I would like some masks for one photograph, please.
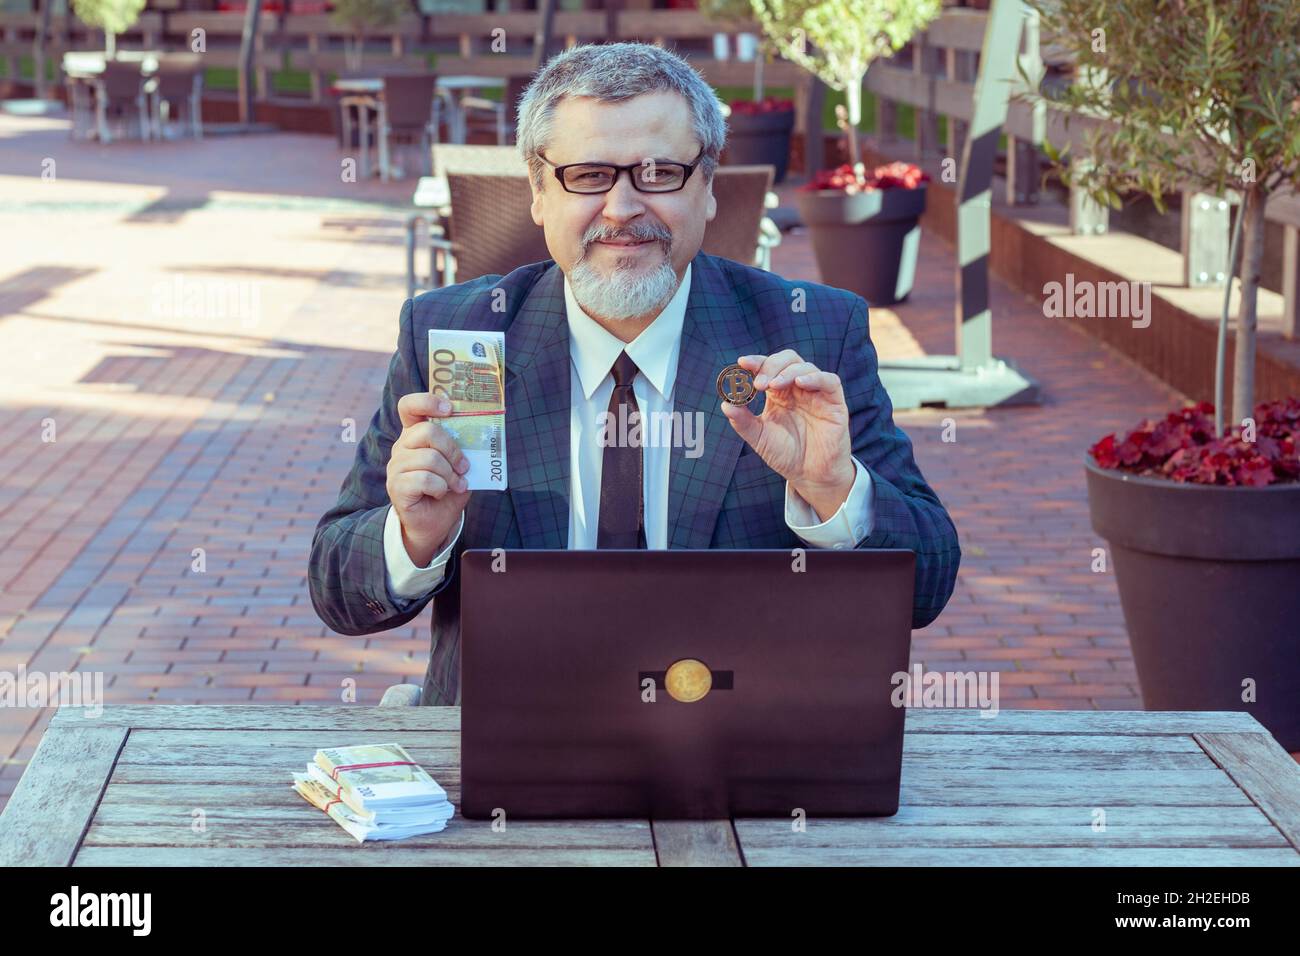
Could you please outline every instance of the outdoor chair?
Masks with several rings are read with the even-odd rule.
[[[434,145],[432,151],[433,176],[421,177],[412,203],[418,208],[408,215],[406,238],[407,270],[407,297],[414,296],[416,287],[415,263],[418,234],[422,227],[427,227],[431,248],[431,282],[435,282],[440,267],[435,263],[444,248],[432,240],[451,241],[451,197],[446,178],[449,172],[494,173],[524,176],[527,167],[514,146],[467,145],[438,143]]]
[[[436,90],[436,75],[431,73],[423,74],[391,75],[383,77],[383,90],[379,103],[376,137],[379,153],[379,165],[383,181],[388,181],[393,173],[390,160],[392,145],[396,142],[413,143],[418,145],[422,164],[427,164],[432,144],[437,141],[440,121],[440,105]]]
[[[533,222],[530,214],[531,192],[526,174],[521,173],[510,175],[451,172],[447,175],[455,225],[454,237],[431,237],[435,261],[440,251],[442,260],[441,275],[443,284],[462,282],[488,274],[505,274],[522,265],[551,258],[542,229]]]
[[[501,101],[484,97],[468,96],[462,98],[460,106],[463,111],[467,142],[470,132],[486,130],[496,135],[498,145],[503,146],[515,142],[515,129],[517,122],[517,109],[519,102],[532,78],[531,74],[508,77]]]
[[[140,139],[148,139],[150,135],[149,111],[146,104],[153,86],[151,78],[145,78],[140,62],[120,62],[111,60],[105,63],[105,67],[96,84],[98,125],[102,143],[111,142],[109,127],[111,119],[127,120],[133,110],[139,119]]]
[[[445,237],[450,238],[452,212],[447,181],[448,173],[471,173],[513,175],[526,175],[527,167],[515,146],[439,144],[432,149],[433,182],[427,186],[433,192],[446,197],[439,207],[439,214],[446,229]]]
[[[97,80],[92,81],[85,77],[68,73],[65,77],[65,88],[70,120],[69,138],[74,139],[85,139],[93,137],[96,127],[96,92]]]
[[[765,209],[775,206],[775,196],[770,192],[775,171],[772,165],[719,166],[714,172],[712,189],[717,205],[717,215],[707,225],[701,251],[770,271],[770,249],[781,242],[780,230],[765,215]]]
[[[163,138],[167,123],[175,117],[184,116],[195,139],[202,139],[201,103],[203,74],[199,54],[181,53],[177,54],[166,54],[160,57],[152,95],[153,105],[153,120],[158,137]]]

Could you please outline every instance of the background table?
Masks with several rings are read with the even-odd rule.
[[[436,79],[436,91],[448,104],[448,126],[450,141],[454,143],[464,143],[467,135],[465,113],[461,103],[469,93],[482,89],[505,89],[506,80],[501,77],[469,75],[439,75]],[[334,81],[333,88],[339,92],[374,97],[378,97],[383,91],[383,80],[381,76],[339,78]]]
[[[787,818],[720,821],[513,821],[496,833],[489,822],[460,818],[459,707],[111,706],[95,719],[72,707],[57,712],[0,821],[0,866],[33,865],[667,865],[698,863],[729,865],[1300,865],[1300,768],[1251,716],[1235,713],[1050,712],[1004,711],[990,720],[973,711],[910,710],[907,717],[901,810],[891,818],[810,819],[802,833]],[[360,844],[290,789],[291,772],[300,769],[320,746],[399,741],[445,786],[459,813],[442,833],[392,843]],[[1093,828],[1104,810],[1105,830]]]

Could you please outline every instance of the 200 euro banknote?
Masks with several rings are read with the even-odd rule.
[[[508,487],[505,437],[504,332],[429,329],[429,381],[431,394],[447,398],[452,404],[451,416],[436,419],[454,439],[471,464],[466,477],[469,490],[504,490]]]

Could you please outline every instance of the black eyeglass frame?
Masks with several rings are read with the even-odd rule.
[[[702,163],[703,153],[703,146],[695,160],[690,163],[683,163],[652,160],[623,165],[586,161],[556,166],[539,151],[536,155],[551,168],[563,189],[571,194],[584,195],[603,195],[614,188],[621,173],[627,171],[634,189],[640,192],[655,194],[665,194],[680,191],[684,188],[694,171]],[[564,179],[564,170],[580,166],[594,166],[615,170],[614,175],[608,188],[601,190],[582,191],[569,188]],[[637,178],[632,175],[632,170],[652,165],[658,167],[674,166],[684,170],[681,184],[673,189],[644,189],[639,186]]]

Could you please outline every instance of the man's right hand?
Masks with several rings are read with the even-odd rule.
[[[456,527],[471,495],[463,475],[469,470],[469,462],[453,438],[439,423],[428,418],[445,418],[451,414],[450,402],[427,392],[417,392],[400,397],[397,407],[403,430],[393,445],[387,468],[386,491],[399,519],[407,552],[417,567],[425,567],[446,544],[446,539]]]

